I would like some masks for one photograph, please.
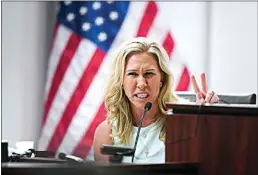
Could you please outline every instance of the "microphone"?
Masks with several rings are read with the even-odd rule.
[[[72,155],[67,155],[64,153],[59,153],[58,156],[59,159],[63,160],[67,160],[68,162],[77,163],[83,163],[83,159],[80,158]]]
[[[132,164],[134,160],[134,157],[136,150],[137,145],[139,137],[139,134],[142,127],[142,123],[144,118],[145,117],[147,112],[151,109],[152,105],[152,103],[150,102],[148,102],[145,104],[144,111],[141,117],[140,122],[137,133],[135,143],[133,150],[135,151],[133,151],[132,160]]]

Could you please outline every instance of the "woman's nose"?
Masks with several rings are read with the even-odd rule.
[[[147,83],[145,78],[141,76],[139,76],[139,78],[137,80],[137,87],[142,90],[143,89],[147,86]]]

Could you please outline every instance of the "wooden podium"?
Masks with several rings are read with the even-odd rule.
[[[105,163],[85,162],[82,164],[75,165],[68,164],[46,163],[42,163],[22,162],[20,163],[16,162],[12,163],[8,162],[2,164],[2,174],[5,175],[169,175],[198,175],[198,168],[196,164],[192,163],[179,163],[155,164],[117,164]]]
[[[199,174],[218,175],[258,175],[258,106],[242,105],[224,105],[218,104],[201,106],[193,104],[179,104],[167,103],[166,106],[168,110],[168,113],[166,125],[166,162],[195,162],[199,163]]]

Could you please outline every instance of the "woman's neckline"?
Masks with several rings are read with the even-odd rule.
[[[154,126],[157,122],[158,121],[153,121],[155,122],[151,122],[149,125],[145,126],[140,127],[142,128],[143,129],[147,128],[146,129]],[[139,127],[140,126],[137,126],[133,125],[134,130],[135,129],[138,129]]]

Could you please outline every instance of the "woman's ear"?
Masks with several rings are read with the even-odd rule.
[[[160,87],[164,86],[163,85],[163,80],[161,80],[160,83]]]

